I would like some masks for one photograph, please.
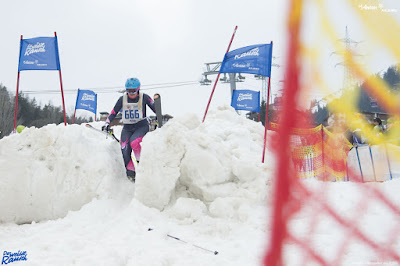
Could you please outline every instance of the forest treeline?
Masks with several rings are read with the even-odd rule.
[[[324,99],[325,104],[321,105],[319,100],[311,100],[309,109],[298,111],[299,116],[311,118],[314,127],[315,126],[322,124],[327,127],[327,122],[330,112],[329,113],[331,101],[338,101],[344,104],[348,103],[349,95],[358,95],[358,99],[356,103],[358,109],[360,113],[386,113],[383,107],[378,104],[373,96],[369,95],[366,89],[367,85],[367,80],[359,84],[356,85],[348,91],[343,90],[342,94],[332,100],[328,101]],[[400,97],[400,65],[395,65],[390,67],[380,75],[381,74],[376,74],[370,77],[375,77],[381,79],[386,82],[390,90],[389,93],[395,97]],[[268,113],[268,121],[273,122],[277,122],[278,111],[274,103],[271,102]],[[266,101],[262,101],[260,108],[261,111],[260,120],[264,125],[266,108]],[[258,120],[258,114],[254,113],[250,113],[254,120]]]
[[[45,104],[44,106],[40,106],[37,102],[35,98],[30,98],[21,93],[18,96],[17,125],[23,125],[27,127],[31,127],[33,126],[39,128],[49,124],[57,124],[64,123],[64,117],[62,108],[58,106],[54,106],[50,103]],[[13,130],[14,124],[15,102],[15,96],[11,95],[4,85],[0,84],[0,138],[9,135]],[[92,122],[92,118],[88,119],[80,117],[75,117],[75,124],[79,124],[83,123]],[[67,116],[67,123],[72,123],[73,116]]]

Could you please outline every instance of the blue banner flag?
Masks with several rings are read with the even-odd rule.
[[[59,59],[57,37],[41,37],[29,39],[21,39],[18,71],[31,70],[60,70],[60,64]]]
[[[232,99],[231,106],[235,108],[235,110],[243,110],[255,112],[260,112],[260,92],[258,91],[246,90],[234,90],[232,95]]]
[[[223,61],[220,68],[220,73],[246,73],[260,75],[270,77],[271,75],[272,48],[272,43],[268,44],[253,45],[237,49],[230,52],[226,53]]]
[[[75,109],[83,109],[94,113],[95,115],[97,111],[97,93],[96,95],[93,91],[87,90],[79,90],[78,88],[78,93],[77,98],[76,105]]]

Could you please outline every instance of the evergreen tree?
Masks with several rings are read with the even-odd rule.
[[[38,105],[35,98],[31,99],[23,94],[18,94],[17,126],[21,124],[28,127],[33,126],[39,128],[48,124],[57,124],[64,123],[64,115],[61,107],[56,107],[49,103],[42,108]],[[0,83],[0,138],[8,135],[12,132],[14,125],[14,105],[15,97],[11,97],[5,86]],[[78,117],[74,120],[76,124],[87,123],[89,119]],[[72,115],[67,118],[67,123],[72,123]]]
[[[0,85],[0,138],[1,138],[8,135],[12,132],[13,128],[14,114],[14,106],[11,101],[12,101],[12,98],[11,98],[9,93],[6,88],[6,87],[1,84]]]
[[[321,107],[318,103],[317,106],[317,111],[313,112],[310,111],[312,114],[313,121],[315,126],[317,126],[321,124],[325,126],[327,126],[327,122],[329,115],[329,111],[327,107],[325,106]]]
[[[260,106],[260,121],[264,127],[265,121],[266,107],[266,103],[263,99]],[[273,122],[274,114],[274,109],[272,104],[270,104],[268,112],[268,123]],[[258,113],[254,112],[250,112],[248,116],[252,118],[257,117],[257,119],[253,119],[253,120],[258,121]]]
[[[400,78],[399,67],[397,66],[392,66],[387,69],[387,70],[383,75],[383,79],[385,80],[392,90],[398,92],[400,89]]]

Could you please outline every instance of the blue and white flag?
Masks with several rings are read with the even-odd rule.
[[[232,95],[232,99],[231,106],[235,108],[235,110],[243,110],[255,112],[260,112],[260,92],[258,91],[246,90],[234,90]]]
[[[97,110],[97,93],[96,95],[93,91],[87,90],[79,90],[78,88],[78,93],[77,98],[76,105],[75,109],[82,109],[87,110],[96,114]]]
[[[41,37],[29,39],[21,39],[18,71],[31,70],[60,70],[60,64],[59,59],[57,37]]]
[[[268,44],[253,45],[237,49],[227,53],[225,56],[220,68],[220,73],[246,73],[260,75],[270,77],[271,75],[272,48],[272,47],[272,43]]]

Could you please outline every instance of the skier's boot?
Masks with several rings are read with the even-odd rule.
[[[135,181],[136,172],[134,171],[127,171],[127,177],[130,181],[134,183]]]

